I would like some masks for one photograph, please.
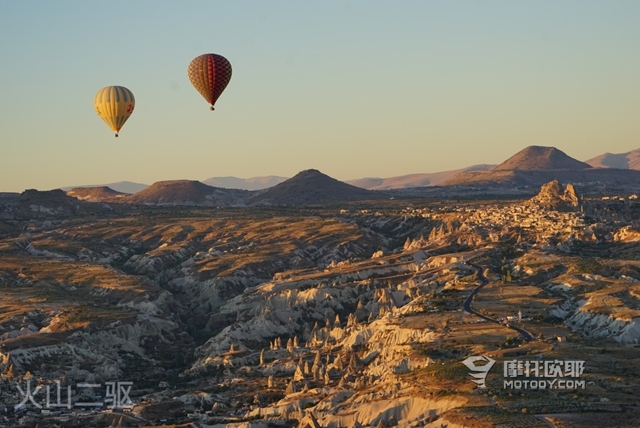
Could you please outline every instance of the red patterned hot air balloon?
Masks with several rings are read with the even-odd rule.
[[[211,106],[212,111],[215,103],[230,81],[232,73],[231,65],[227,59],[220,55],[210,53],[201,55],[192,60],[188,68],[188,76],[192,84]]]

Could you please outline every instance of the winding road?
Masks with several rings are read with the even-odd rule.
[[[483,319],[509,328],[519,333],[522,337],[524,341],[528,342],[534,340],[533,336],[525,330],[509,324],[503,324],[496,320],[486,316],[474,310],[471,306],[473,298],[483,287],[489,283],[489,282],[484,275],[481,267],[477,265],[467,262],[467,264],[476,270],[478,279],[480,283],[466,298],[463,303],[463,309],[467,312],[475,315]]]

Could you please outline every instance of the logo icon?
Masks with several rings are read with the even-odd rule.
[[[495,363],[496,361],[486,356],[471,356],[461,362],[471,371],[469,374],[476,379],[471,380],[478,385],[478,388],[485,389],[486,387],[485,381],[489,371]],[[486,364],[480,365],[476,365],[477,362],[483,362]]]

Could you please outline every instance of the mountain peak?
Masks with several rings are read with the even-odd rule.
[[[305,170],[301,171],[295,175],[292,179],[305,179],[322,177],[331,178],[331,177],[323,173],[316,169],[307,169],[309,170]]]
[[[511,157],[496,167],[494,171],[507,170],[571,170],[592,168],[589,164],[574,159],[555,147],[535,146],[528,146]]]

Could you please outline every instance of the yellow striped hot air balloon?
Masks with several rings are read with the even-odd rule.
[[[108,86],[98,91],[94,100],[94,107],[97,113],[112,130],[116,132],[114,137],[118,137],[118,133],[133,111],[135,106],[135,99],[133,93],[127,88],[120,86]]]

